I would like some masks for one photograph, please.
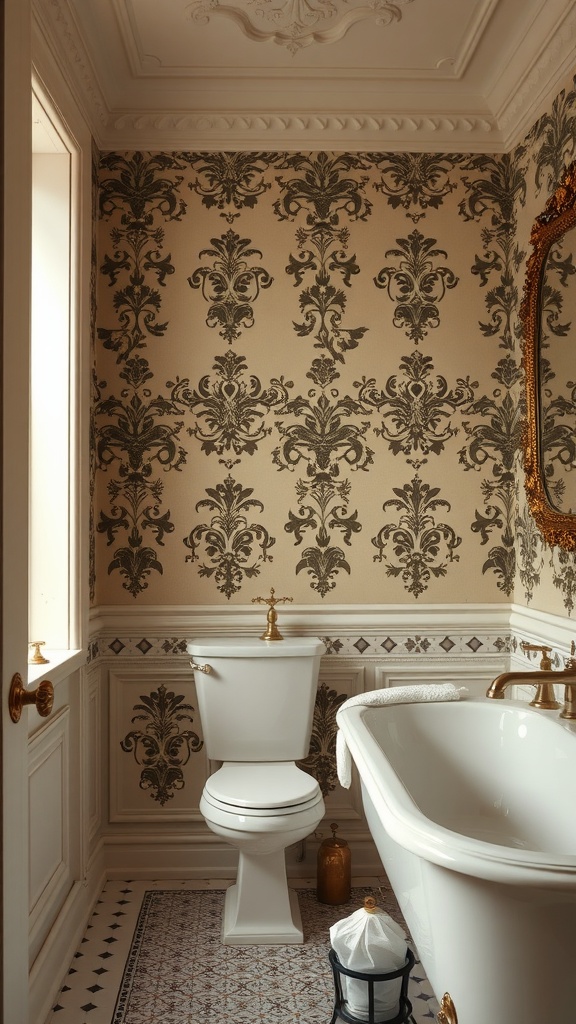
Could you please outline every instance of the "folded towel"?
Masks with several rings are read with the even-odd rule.
[[[465,687],[457,688],[451,683],[443,684],[427,684],[391,687],[365,692],[355,695],[344,702],[338,710],[336,720],[341,712],[350,707],[357,706],[384,706],[390,704],[418,702],[433,702],[457,700],[468,693]],[[350,788],[352,776],[351,769],[351,756],[344,735],[339,727],[336,739],[336,757],[338,778],[341,786],[345,788]]]

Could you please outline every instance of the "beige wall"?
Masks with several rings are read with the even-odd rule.
[[[522,146],[509,156],[452,156],[412,154],[110,153],[101,160],[94,430],[98,454],[95,511],[94,603],[101,605],[243,605],[273,588],[302,604],[380,604],[518,601],[561,614],[572,609],[566,573],[573,572],[573,559],[544,549],[526,517],[519,460],[521,383],[518,314],[530,228],[574,147],[573,96],[568,87]]]

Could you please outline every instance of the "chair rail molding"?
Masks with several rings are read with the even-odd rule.
[[[502,658],[510,649],[509,604],[492,604],[384,605],[334,605],[329,608],[303,605],[283,605],[280,614],[281,629],[284,635],[317,635],[325,642],[328,656],[393,660],[433,658],[452,661],[464,658]],[[104,606],[93,609],[90,622],[90,658],[116,659],[130,657],[152,659],[186,655],[186,642],[201,635],[260,635],[264,624],[262,609],[251,605],[231,606],[149,606],[137,609],[125,606]]]

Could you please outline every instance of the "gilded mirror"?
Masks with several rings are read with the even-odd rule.
[[[576,199],[576,161],[567,168],[555,192],[548,201],[544,211],[535,221],[531,235],[533,251],[528,261],[521,317],[523,324],[526,415],[524,437],[525,484],[530,511],[545,541],[571,551],[576,549]]]

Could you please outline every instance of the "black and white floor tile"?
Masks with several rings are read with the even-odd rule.
[[[45,1024],[110,1024],[116,1016],[116,1009],[127,962],[144,897],[149,891],[184,890],[222,890],[230,883],[222,879],[169,881],[168,879],[127,881],[112,880],[107,883],[97,903],[82,941],[65,978],[60,992]],[[413,1006],[413,1017],[415,1024],[429,1024],[435,1020],[438,1007],[418,959],[410,978],[409,997]],[[218,1020],[195,1020],[191,1017],[181,1024],[237,1024],[234,1020],[218,1015]],[[354,886],[370,886],[377,892],[382,879],[355,879]],[[315,889],[315,881],[293,883],[303,889]],[[156,1024],[162,1024],[162,1019],[154,1017]],[[334,920],[338,920],[338,908],[332,908],[337,912]]]

